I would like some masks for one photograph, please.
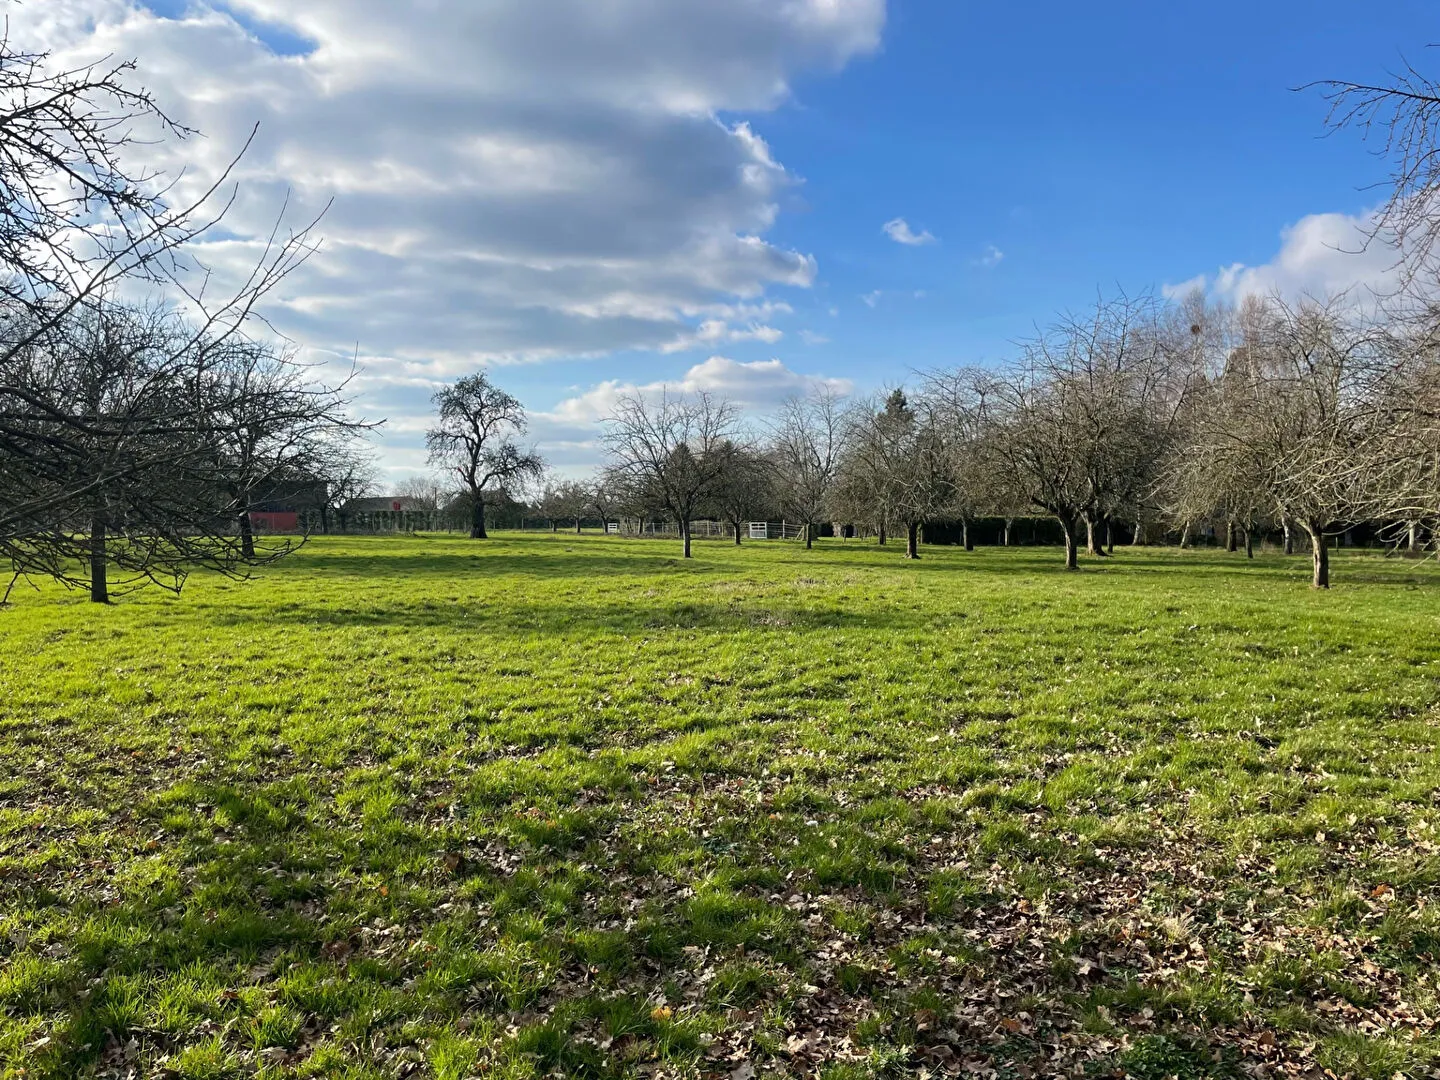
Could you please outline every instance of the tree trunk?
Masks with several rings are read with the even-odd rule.
[[[813,549],[813,542],[814,524],[807,522],[804,527],[806,542],[806,549],[809,550]]]
[[[741,544],[741,523],[735,520],[732,524],[734,545],[739,547]]]
[[[878,526],[878,544],[883,547],[887,542],[887,534],[886,527],[883,523]]]
[[[684,520],[680,523],[683,545],[683,558],[688,559],[692,558],[690,524],[688,520]]]
[[[1106,555],[1113,555],[1114,547],[1114,536],[1115,530],[1113,522],[1107,517],[1104,521]]]
[[[1086,534],[1086,542],[1088,553],[1103,557],[1107,554],[1100,543],[1100,536],[1095,526],[1095,520],[1087,514],[1085,518]]]
[[[242,551],[242,555],[246,560],[255,558],[255,547],[252,521],[249,511],[244,511],[239,516],[238,520]]]
[[[1190,545],[1191,526],[1187,520],[1183,525],[1180,545],[1181,549],[1187,549]]]
[[[1330,585],[1328,539],[1320,530],[1307,527],[1307,532],[1311,541],[1313,570],[1312,587],[1319,589],[1328,589]]]
[[[93,603],[108,604],[109,600],[107,576],[107,561],[106,544],[107,524],[102,513],[97,512],[92,519],[89,549],[90,573],[90,598]]]
[[[1408,523],[1407,545],[1409,553],[1413,555],[1418,554],[1420,550],[1419,539],[1419,529],[1418,522],[1412,521]]]
[[[1282,518],[1283,542],[1283,549],[1284,555],[1290,556],[1294,554],[1294,540],[1289,518]]]
[[[968,522],[962,520],[962,538],[965,551],[974,551],[974,546],[970,532]]]
[[[907,523],[906,559],[918,559],[919,523]]]
[[[1072,520],[1061,519],[1060,523],[1065,536],[1066,564],[1066,570],[1078,570],[1078,562],[1077,523]]]
[[[1011,546],[1011,531],[1014,518],[1007,518],[1004,520],[1003,537],[1003,546],[1007,547]]]
[[[1145,542],[1144,528],[1144,524],[1143,520],[1137,519],[1135,523],[1132,538],[1131,546],[1143,546]]]
[[[1225,550],[1229,553],[1233,553],[1237,551],[1236,525],[1232,522],[1227,522],[1226,527],[1226,546]]]
[[[471,520],[470,539],[487,539],[483,501],[478,496],[473,498]]]
[[[1253,560],[1254,556],[1253,535],[1251,528],[1247,526],[1243,528],[1245,554],[1247,558]]]

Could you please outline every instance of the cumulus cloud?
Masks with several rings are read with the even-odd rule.
[[[1376,292],[1385,293],[1396,285],[1397,250],[1379,241],[1368,241],[1374,220],[1371,214],[1320,213],[1306,216],[1282,231],[1280,246],[1275,256],[1263,264],[1251,266],[1237,262],[1221,268],[1213,275],[1202,275],[1162,287],[1162,295],[1174,299],[1199,287],[1227,300],[1238,301],[1249,295],[1277,294],[1291,300],[1307,297],[1325,298],[1348,292],[1361,300]]]
[[[936,238],[927,230],[916,233],[904,218],[895,218],[885,223],[882,227],[883,232],[892,240],[900,244],[908,246],[919,246],[938,242]]]
[[[802,374],[791,369],[778,359],[742,362],[716,354],[693,366],[678,378],[640,384],[618,380],[607,380],[561,402],[553,409],[536,415],[540,421],[582,427],[603,421],[614,413],[616,404],[624,396],[638,394],[649,395],[707,392],[730,401],[744,409],[765,412],[774,408],[786,399],[816,387],[825,387],[846,395],[854,388],[850,380]]]
[[[303,221],[334,200],[322,224],[325,249],[273,295],[269,310],[278,328],[305,343],[341,351],[358,340],[368,365],[444,376],[485,363],[772,338],[777,331],[735,309],[764,303],[767,289],[809,286],[817,272],[814,259],[766,240],[783,190],[794,181],[756,129],[723,117],[775,108],[799,72],[834,71],[879,45],[886,0],[695,0],[673,5],[641,0],[431,0],[418,12],[386,0],[192,0],[174,17],[161,17],[137,0],[47,0],[18,7],[10,19],[15,45],[52,51],[68,66],[108,55],[138,58],[140,79],[175,120],[203,131],[202,138],[137,145],[146,162],[178,177],[177,198],[194,193],[219,173],[258,121],[260,134],[235,172],[241,188],[222,240],[204,246],[203,258],[223,280],[253,259],[287,197],[292,220]]]

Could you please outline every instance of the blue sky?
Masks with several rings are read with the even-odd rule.
[[[272,297],[273,321],[315,359],[361,355],[366,412],[389,418],[383,462],[395,476],[419,470],[428,398],[437,384],[482,365],[533,409],[539,444],[564,471],[581,472],[598,461],[597,423],[618,393],[664,385],[729,393],[758,413],[819,379],[861,393],[939,364],[999,361],[1036,323],[1118,287],[1135,293],[1199,279],[1215,293],[1336,289],[1383,273],[1383,258],[1346,255],[1386,169],[1351,132],[1324,138],[1324,101],[1292,88],[1320,78],[1379,79],[1405,57],[1426,66],[1436,34],[1433,6],[1402,0],[1371,7],[1342,2],[1003,4],[942,0],[695,0],[658,6],[645,0],[429,0],[411,5],[361,0],[57,0],[16,10],[19,35],[66,58],[130,54],[162,103],[206,138],[153,149],[157,166],[199,184],[220,166],[256,121],[262,136],[238,172],[243,191],[226,235],[259,242],[283,204],[298,218],[332,200],[325,253]],[[244,242],[211,247],[218,273],[244,265]]]
[[[808,354],[794,341],[783,352],[798,363],[860,379],[901,376],[908,367],[1003,356],[1009,342],[1060,308],[1084,304],[1098,288],[1153,289],[1238,262],[1261,265],[1277,254],[1283,229],[1311,213],[1357,213],[1375,202],[1383,167],[1351,133],[1322,138],[1325,107],[1318,93],[1290,89],[1322,78],[1379,79],[1405,55],[1424,62],[1424,43],[1440,39],[1434,6],[1400,1],[1375,7],[1335,2],[1168,4],[975,4],[899,0],[890,5],[883,47],[833,79],[810,79],[797,87],[795,104],[755,121],[779,159],[805,179],[771,236],[818,256],[820,279],[796,305],[832,341]],[[940,238],[933,246],[905,247],[886,240],[880,225],[897,215]],[[998,265],[978,265],[989,244],[1004,253]],[[884,290],[873,310],[858,300],[873,290]]]

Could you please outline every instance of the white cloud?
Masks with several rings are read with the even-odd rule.
[[[1239,262],[1221,268],[1212,276],[1202,274],[1183,282],[1161,286],[1164,297],[1177,298],[1199,286],[1227,300],[1237,301],[1249,295],[1277,294],[1288,299],[1331,297],[1348,292],[1358,300],[1368,299],[1372,292],[1386,292],[1395,287],[1397,250],[1379,241],[1367,242],[1373,222],[1372,214],[1325,213],[1308,215],[1282,231],[1279,250],[1271,260],[1251,267]]]
[[[879,300],[883,296],[883,291],[878,289],[862,295],[860,298],[866,305],[872,309],[876,307]]]
[[[736,327],[721,319],[704,320],[693,332],[685,332],[661,349],[666,353],[684,351],[701,346],[714,346],[718,344],[755,341],[773,345],[784,337],[783,332],[769,325],[753,322],[746,326]]]
[[[55,64],[70,66],[108,56],[138,58],[140,80],[174,119],[205,133],[186,142],[141,140],[135,152],[179,181],[177,199],[197,191],[219,173],[258,121],[260,134],[235,173],[241,187],[222,242],[204,244],[203,257],[222,281],[253,260],[287,196],[293,221],[303,221],[335,199],[322,224],[324,251],[275,290],[266,311],[280,329],[306,345],[346,356],[358,340],[362,361],[375,377],[445,378],[482,364],[779,339],[768,315],[789,310],[767,296],[773,289],[809,287],[816,275],[815,259],[766,240],[785,188],[795,182],[756,129],[721,117],[780,106],[801,72],[832,72],[879,45],[886,0],[605,0],[428,0],[421,11],[386,0],[189,0],[178,18],[161,18],[135,0],[37,0],[10,13],[12,44],[55,52]],[[295,55],[279,55],[268,43],[267,25],[302,43]]]
[[[883,232],[892,240],[903,245],[912,246],[917,246],[936,243],[938,239],[927,230],[923,230],[918,234],[914,232],[906,220],[902,218],[895,218],[885,223],[882,227]]]
[[[665,392],[679,394],[705,391],[730,401],[744,409],[763,413],[773,409],[787,398],[821,385],[846,395],[854,388],[850,380],[809,375],[796,372],[777,359],[742,363],[717,354],[696,365],[677,378],[639,384],[621,380],[607,380],[561,401],[555,408],[531,415],[536,433],[542,435],[542,441],[594,438],[598,433],[594,426],[612,415],[622,396],[640,394],[653,396]]]
[[[824,335],[807,329],[800,330],[800,336],[803,342],[810,346],[817,346],[829,343],[831,339]]]
[[[1180,282],[1172,284],[1168,283],[1161,286],[1161,293],[1164,298],[1172,301],[1181,299],[1198,289],[1204,291],[1208,285],[1208,279],[1206,275],[1202,274]]]
[[[988,268],[999,265],[1003,260],[1005,256],[1003,251],[993,244],[988,244],[981,255],[975,261],[977,265]]]

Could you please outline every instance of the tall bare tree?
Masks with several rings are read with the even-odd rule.
[[[457,479],[471,507],[471,539],[486,538],[486,501],[507,498],[519,487],[542,476],[545,462],[534,450],[522,447],[517,440],[528,428],[526,413],[518,399],[493,385],[482,371],[437,391],[433,398],[438,414],[438,424],[427,432],[426,441],[432,464],[446,469]]]

